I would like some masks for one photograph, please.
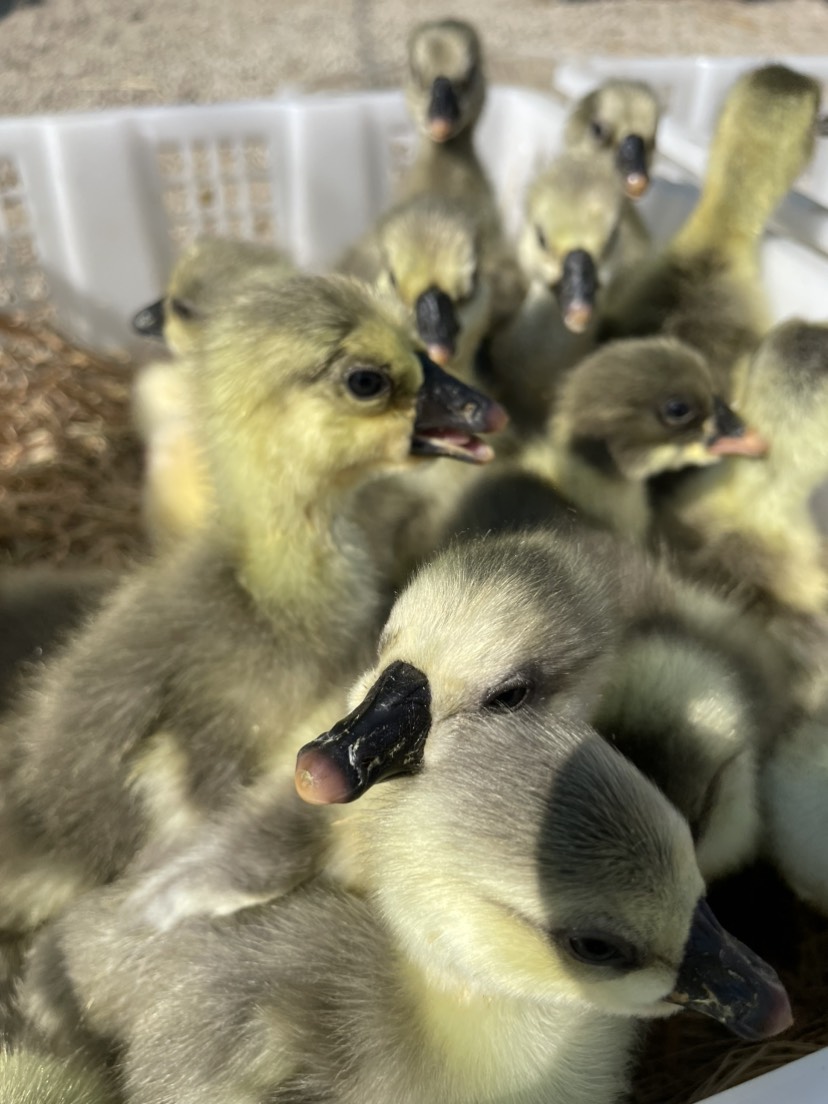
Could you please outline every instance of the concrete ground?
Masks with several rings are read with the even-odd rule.
[[[585,0],[455,0],[448,6],[436,0],[241,0],[0,0],[0,116],[135,104],[202,102],[264,97],[284,85],[308,90],[383,87],[399,84],[406,30],[416,20],[452,14],[474,20],[484,35],[492,80],[546,87],[554,61],[576,54],[771,54],[828,52],[828,4],[823,0]]]

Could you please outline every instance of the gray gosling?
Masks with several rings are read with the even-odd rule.
[[[495,406],[415,354],[405,332],[364,286],[345,278],[300,278],[250,289],[208,326],[190,383],[203,431],[218,510],[216,524],[175,552],[134,573],[21,700],[2,731],[10,763],[0,809],[0,928],[23,933],[53,915],[79,892],[117,877],[139,852],[185,841],[260,774],[290,767],[304,722],[312,733],[343,701],[348,685],[371,651],[385,613],[385,584],[372,560],[357,496],[365,482],[445,454],[482,462],[492,453],[473,433],[488,430]]]
[[[571,718],[545,719],[531,708],[519,713],[489,686],[485,697],[442,668],[397,661],[384,668],[350,715],[305,750],[313,770],[328,760],[328,783],[350,759],[357,773],[341,777],[340,797],[360,797],[337,825],[339,855],[322,876],[282,899],[223,920],[194,920],[163,936],[145,933],[111,887],[83,898],[39,937],[23,996],[32,1024],[48,1031],[68,994],[85,1032],[109,1038],[119,1047],[127,1103],[324,1100],[336,1104],[479,1104],[493,1100],[612,1104],[627,1091],[630,1053],[644,1019],[671,1015],[683,1007],[710,1014],[743,1038],[766,1038],[792,1022],[786,994],[770,967],[721,928],[706,903],[688,826],[650,782],[591,729]],[[62,962],[64,979],[57,985],[51,969]]]
[[[563,155],[533,179],[527,191],[524,220],[518,252],[528,291],[518,313],[492,337],[491,349],[493,390],[515,421],[517,430],[525,436],[540,432],[550,412],[555,395],[566,372],[595,346],[603,287],[622,269],[641,257],[647,248],[647,240],[626,217],[631,208],[614,167],[580,153]]]
[[[605,160],[616,170],[629,197],[636,200],[649,188],[660,110],[655,91],[644,82],[611,78],[580,99],[573,108],[567,120],[564,135],[564,148],[569,151]]]
[[[601,326],[602,339],[660,334],[677,337],[700,351],[708,360],[718,391],[727,402],[734,396],[734,372],[741,357],[753,350],[770,324],[759,268],[759,244],[770,215],[808,163],[814,147],[820,98],[818,82],[779,65],[772,65],[744,74],[727,95],[713,139],[702,191],[695,209],[663,253],[631,273],[622,274],[608,292],[605,316]]]
[[[491,320],[494,276],[492,258],[485,255],[476,225],[462,204],[435,196],[422,196],[394,207],[382,217],[377,225],[348,251],[339,264],[338,269],[376,286],[381,292],[399,300],[409,317],[412,334],[433,361],[465,382],[472,383],[475,353],[488,329]]]
[[[405,94],[409,111],[420,135],[420,141],[415,161],[400,183],[399,198],[405,200],[424,194],[438,196],[463,203],[470,211],[484,236],[494,242],[501,237],[500,217],[492,186],[474,149],[474,130],[483,108],[486,90],[482,49],[479,37],[471,25],[463,21],[448,19],[421,23],[412,30],[408,41],[408,68],[405,83]]]
[[[187,372],[181,361],[195,353],[206,323],[227,305],[247,280],[264,279],[278,282],[295,274],[295,268],[283,253],[271,247],[233,240],[201,238],[185,251],[172,270],[165,297],[137,312],[132,324],[144,336],[162,339],[175,359],[157,361],[143,367],[136,377],[133,396],[133,417],[145,444],[144,521],[155,546],[169,548],[206,525],[212,506],[209,476],[201,442],[197,439]]]
[[[582,361],[566,375],[544,436],[531,440],[520,460],[523,469],[548,480],[567,499],[587,515],[624,537],[643,543],[649,539],[654,521],[647,480],[654,476],[694,466],[717,464],[725,455],[756,457],[767,451],[767,442],[716,394],[713,378],[703,357],[687,345],[670,338],[651,338],[610,343]]]

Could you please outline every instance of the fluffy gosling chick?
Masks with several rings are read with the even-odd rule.
[[[718,462],[723,455],[758,456],[766,450],[768,444],[716,395],[711,374],[703,357],[693,349],[669,337],[610,343],[578,364],[564,380],[546,435],[530,445],[520,460],[524,469],[551,481],[556,489],[588,516],[623,535],[641,542],[649,536],[652,518],[647,480],[654,475],[695,465],[703,466]]]
[[[501,237],[500,218],[492,186],[474,149],[474,129],[484,106],[486,87],[481,43],[475,29],[466,22],[449,19],[420,23],[411,33],[408,43],[408,69],[405,84],[405,94],[410,113],[421,137],[414,163],[401,182],[398,198],[405,200],[423,194],[436,195],[463,203],[469,210],[486,238],[497,242]]]
[[[767,220],[812,156],[821,93],[817,81],[776,64],[746,73],[734,85],[726,99],[710,149],[707,171],[698,204],[665,251],[651,262],[641,265],[637,272],[620,277],[610,290],[601,335],[607,339],[660,333],[680,338],[703,353],[710,365],[719,393],[728,401],[733,395],[734,371],[740,357],[752,351],[769,325],[759,266],[758,248]]]
[[[756,759],[780,725],[785,707],[778,651],[756,639],[756,628],[739,609],[674,577],[663,564],[653,564],[635,550],[594,532],[574,530],[568,538],[547,530],[470,541],[448,549],[421,570],[394,606],[378,647],[380,669],[399,662],[438,667],[458,693],[440,704],[447,716],[477,708],[539,711],[544,715],[575,713],[593,723],[663,790],[693,827],[702,873],[710,879],[737,868],[756,855],[759,837]],[[339,783],[337,771],[316,771],[313,761],[300,761],[300,787],[308,800],[328,800]],[[382,758],[366,746],[341,766],[345,775],[382,771]]]
[[[356,276],[399,299],[410,318],[412,331],[431,359],[470,384],[475,354],[488,328],[491,315],[493,286],[490,259],[482,253],[480,238],[472,218],[461,204],[434,196],[423,196],[395,207],[382,218],[377,226],[346,254],[339,266],[340,270]]]
[[[82,889],[116,877],[140,849],[183,840],[257,775],[293,758],[292,732],[306,719],[318,731],[314,710],[330,711],[370,650],[382,620],[385,591],[372,558],[357,495],[365,482],[445,454],[480,461],[491,453],[472,433],[488,428],[494,405],[416,355],[404,330],[362,284],[341,278],[303,278],[251,288],[209,325],[190,380],[204,433],[217,505],[217,523],[203,535],[131,577],[23,700],[2,734],[10,746],[13,767],[4,794],[0,866],[0,926],[18,932],[45,920]]]
[[[519,243],[519,259],[529,289],[522,305],[510,323],[497,333],[490,344],[494,392],[507,407],[519,432],[530,435],[541,431],[550,411],[556,391],[566,371],[595,347],[600,290],[622,268],[641,256],[647,245],[627,216],[632,210],[612,167],[583,155],[565,154],[531,181],[526,198],[524,224]]]
[[[655,92],[644,82],[620,79],[610,79],[580,99],[573,108],[568,118],[564,134],[564,149],[595,158],[599,156],[613,166],[621,178],[626,194],[633,199],[639,198],[649,187],[660,108]]]
[[[774,1034],[792,1021],[787,998],[772,969],[720,927],[706,903],[686,823],[646,779],[585,725],[486,708],[444,715],[443,700],[463,694],[463,686],[440,669],[399,662],[382,671],[363,702],[331,732],[341,744],[418,749],[416,776],[393,779],[364,795],[338,827],[352,875],[331,873],[276,902],[223,921],[194,921],[164,936],[146,937],[117,899],[119,887],[87,896],[59,920],[34,953],[24,1002],[36,1021],[49,1025],[50,989],[38,956],[61,963],[84,1028],[115,1039],[121,1048],[123,1080],[129,1104],[160,1104],[171,1099],[318,1099],[344,1104],[385,1104],[391,1097],[417,1104],[480,1104],[491,1099],[609,1104],[622,1098],[638,1020],[696,1007],[747,1039]],[[48,986],[33,1000],[40,979]]]
[[[137,373],[133,397],[134,420],[146,444],[144,492],[144,517],[149,533],[158,547],[169,547],[205,525],[212,506],[211,490],[202,448],[193,424],[192,403],[186,371],[180,364],[181,359],[194,355],[208,320],[229,303],[236,292],[249,280],[263,279],[278,282],[296,273],[288,258],[275,248],[247,242],[202,238],[185,251],[173,269],[165,296],[137,313],[132,324],[143,335],[162,339],[177,359],[152,363]]]

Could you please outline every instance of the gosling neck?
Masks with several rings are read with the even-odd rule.
[[[312,479],[306,470],[297,481],[284,471],[275,486],[256,479],[242,493],[234,510],[220,511],[226,541],[242,584],[263,611],[281,618],[295,611],[309,631],[328,633],[338,624],[356,631],[362,618],[373,615],[380,582],[365,528],[357,522],[356,494],[362,482],[341,476],[334,484],[329,478]]]
[[[798,170],[788,166],[770,142],[764,144],[748,131],[713,145],[701,194],[695,208],[672,242],[671,251],[694,252],[709,250],[738,257],[741,252],[752,261],[768,220],[791,186]]]

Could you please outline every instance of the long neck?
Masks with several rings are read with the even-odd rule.
[[[300,481],[284,471],[275,486],[262,479],[252,480],[239,493],[235,504],[229,501],[221,512],[222,537],[237,567],[241,582],[259,607],[276,620],[294,619],[308,638],[328,641],[335,651],[335,637],[344,633],[347,639],[357,637],[362,626],[372,625],[380,615],[380,578],[371,553],[366,530],[357,522],[354,487],[332,488],[321,480],[312,481],[294,465],[291,470],[302,476]]]
[[[752,260],[768,220],[793,183],[799,171],[799,164],[791,165],[791,158],[781,157],[776,137],[767,128],[731,127],[714,138],[701,195],[695,208],[672,242],[671,250],[694,252],[711,249],[717,252]]]

